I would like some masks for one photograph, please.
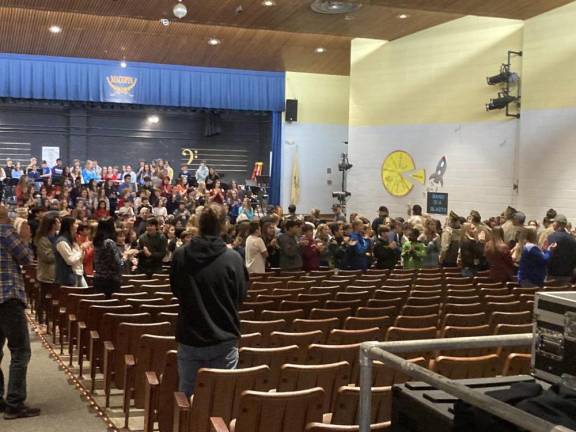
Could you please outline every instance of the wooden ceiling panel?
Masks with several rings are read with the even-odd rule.
[[[524,20],[570,3],[575,0],[371,0],[371,4],[375,6],[380,6],[398,8],[415,11],[427,11],[431,12],[498,17]]]
[[[403,12],[403,9],[373,5],[369,1],[356,13],[347,17],[343,15],[324,15],[313,12],[310,8],[311,0],[276,0],[277,7],[264,7],[261,0],[183,0],[188,8],[188,15],[180,21],[173,17],[172,8],[177,0],[87,0],[74,2],[67,0],[3,0],[3,6],[10,7],[59,12],[68,12],[102,16],[113,16],[158,21],[162,18],[168,18],[176,22],[257,29],[274,30],[301,33],[324,34],[392,40],[420,30],[458,18],[462,14],[432,12],[428,11],[412,12],[410,20],[397,20],[397,15]],[[243,12],[237,15],[236,8],[242,4]]]
[[[264,7],[261,0],[182,0],[188,8],[188,14],[182,21],[173,17],[172,9],[178,0],[2,0],[0,8],[0,52],[6,52],[83,57],[162,63],[269,70],[287,70],[334,74],[349,74],[350,40],[356,37],[393,40],[469,14],[521,19],[525,19],[571,2],[573,0],[361,0],[363,7],[351,16],[316,14],[310,8],[311,0],[276,0],[275,7]],[[209,37],[222,38],[223,44],[213,48],[206,44]],[[60,25],[63,29],[62,34],[54,35],[47,32],[49,25]],[[320,46],[328,49],[323,55],[315,54],[314,49]],[[160,24],[160,18],[169,18],[172,23],[166,27]],[[408,19],[397,19],[402,12],[410,15]],[[241,4],[242,12],[236,13]]]
[[[166,27],[155,21],[107,16],[100,16],[6,8],[0,8],[0,52],[94,58],[160,63],[277,71],[291,70],[295,71],[349,75],[350,38],[328,35],[302,34],[274,31],[179,23]],[[65,30],[58,34],[52,34],[46,29],[56,22]],[[212,36],[222,40],[222,44],[214,47],[206,43]],[[313,51],[320,46],[326,48],[326,53],[318,54]]]

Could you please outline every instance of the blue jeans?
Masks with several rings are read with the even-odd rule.
[[[179,391],[184,392],[188,398],[194,393],[197,373],[200,368],[233,369],[237,367],[239,355],[237,345],[237,341],[228,341],[216,345],[204,347],[197,347],[181,344],[178,345],[178,361],[179,383]]]
[[[8,406],[15,408],[19,408],[25,402],[27,395],[27,369],[31,356],[31,351],[28,327],[25,315],[25,305],[19,300],[12,299],[0,304],[0,363],[3,356],[3,349],[4,345],[8,340],[8,347],[11,353],[11,361],[9,369],[9,381],[5,401]],[[4,390],[5,386],[3,373],[0,369],[0,401],[4,400]]]

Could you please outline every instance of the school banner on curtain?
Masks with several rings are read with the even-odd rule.
[[[102,67],[100,74],[101,86],[103,89],[103,98],[105,102],[124,103],[135,103],[135,93],[140,80],[137,73],[130,71],[125,68],[108,68]]]
[[[4,54],[0,53],[0,97],[31,99],[100,102],[131,103],[144,105],[245,110],[283,112],[285,104],[285,74],[281,72],[271,72],[130,62],[123,69],[118,61],[112,61],[76,58]]]

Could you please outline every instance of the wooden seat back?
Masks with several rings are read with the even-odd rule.
[[[308,423],[322,421],[324,392],[320,387],[292,392],[284,392],[272,393],[252,391],[246,391],[242,396],[240,414],[236,421],[235,432],[302,432]]]
[[[114,363],[113,367],[114,375],[114,383],[116,387],[122,389],[124,386],[124,365],[125,355],[132,354],[136,352],[141,336],[145,334],[168,336],[172,335],[175,331],[169,322],[159,323],[129,323],[123,322],[118,326],[117,333],[117,337],[115,347]]]
[[[180,308],[178,304],[144,304],[139,306],[138,311],[145,313],[150,313],[153,319],[157,319],[160,313],[178,313]]]
[[[389,316],[385,316],[362,317],[350,317],[346,318],[344,325],[344,330],[363,330],[373,328],[375,327],[381,329],[384,335],[389,327],[392,325],[392,320]]]
[[[248,368],[257,366],[266,365],[270,368],[268,380],[268,389],[273,389],[277,388],[280,379],[281,367],[285,364],[298,362],[300,358],[300,348],[296,345],[291,345],[287,346],[270,348],[241,348],[239,352],[239,368]]]
[[[338,318],[341,326],[346,318],[353,315],[352,309],[348,307],[344,307],[346,308],[335,309],[315,308],[311,310],[310,315],[310,319],[315,319],[313,320],[332,318]]]
[[[359,411],[360,389],[359,387],[344,386],[338,389],[335,399],[334,406],[334,412],[331,421],[332,424],[339,425],[357,425],[359,420]],[[372,395],[371,424],[390,421],[392,396],[391,387],[385,386],[383,387],[372,387],[371,391]]]
[[[300,350],[299,362],[304,362],[306,358],[308,346],[312,344],[321,343],[324,339],[324,334],[319,330],[314,331],[297,333],[295,332],[273,332],[270,337],[270,346],[275,347],[293,345],[298,345]]]
[[[359,355],[360,343],[355,344],[341,345],[311,344],[308,348],[307,359],[306,364],[326,364],[337,363],[343,361],[350,363],[350,383],[358,383],[359,371],[359,366],[358,361]]]
[[[377,327],[372,328],[357,330],[333,329],[328,337],[327,343],[331,345],[346,345],[369,341],[380,341],[384,340],[386,333],[386,329],[382,329]]]
[[[446,314],[443,319],[442,326],[457,326],[459,327],[484,325],[488,323],[488,319],[486,313],[482,312],[481,313],[469,314]]]
[[[304,310],[300,309],[296,309],[294,310],[277,311],[265,310],[261,312],[260,319],[262,321],[274,321],[282,319],[286,321],[286,328],[291,330],[294,319],[301,319],[305,318],[305,314]]]
[[[262,365],[249,368],[230,370],[204,368],[199,370],[190,413],[190,424],[189,431],[202,432],[210,432],[210,417],[222,417],[227,424],[240,415],[240,398],[245,391],[254,389],[265,391],[269,389],[269,375],[270,371],[268,366]]]
[[[174,336],[161,336],[148,334],[144,334],[140,338],[134,354],[136,361],[136,366],[134,374],[135,378],[133,394],[135,408],[144,408],[145,385],[146,381],[145,373],[151,371],[156,372],[160,377],[164,372],[164,368],[166,365],[168,352],[173,351],[177,349],[177,344]]]
[[[331,330],[338,328],[340,324],[339,318],[333,317],[335,318],[330,318],[315,320],[298,319],[294,320],[292,331],[295,332],[307,332],[320,330],[323,334],[323,339],[322,343],[325,343]]]
[[[282,320],[268,321],[240,321],[240,327],[242,333],[253,333],[257,332],[261,333],[262,337],[261,342],[263,346],[270,346],[270,336],[273,332],[280,331],[285,331],[287,328],[287,324],[285,320],[281,319]]]
[[[439,314],[429,314],[431,315],[415,316],[411,316],[399,315],[396,319],[394,325],[395,327],[408,328],[437,327],[438,326],[439,318]]]
[[[323,413],[333,412],[333,402],[340,387],[348,385],[350,381],[350,365],[345,360],[337,363],[318,365],[308,365],[286,364],[281,367],[280,381],[276,390],[283,392],[301,390],[317,387],[323,388],[325,397],[323,404]]]
[[[355,316],[361,318],[367,318],[388,316],[388,317],[392,318],[396,316],[398,312],[398,308],[395,306],[386,306],[384,307],[361,307],[357,309]]]
[[[433,363],[433,370],[442,375],[451,379],[484,378],[493,377],[500,373],[498,358],[496,354],[474,357],[455,357],[441,356],[437,357]]]

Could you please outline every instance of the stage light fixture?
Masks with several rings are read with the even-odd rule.
[[[49,27],[49,30],[50,32],[55,34],[60,33],[62,32],[62,28],[60,26],[56,25],[53,25]]]
[[[276,6],[276,1],[274,0],[264,0],[263,2],[262,0],[262,5],[266,7],[269,7]]]
[[[221,44],[223,42],[219,39],[214,37],[210,38],[209,38],[207,43],[212,46],[216,46]]]
[[[340,200],[351,196],[351,193],[347,191],[335,191],[333,192],[332,193],[332,197]]]
[[[322,47],[319,47],[315,49],[315,53],[317,53],[321,54],[326,52],[326,49]]]
[[[512,74],[509,69],[509,65],[503,64],[501,68],[501,70],[499,74],[493,76],[487,77],[487,84],[490,85],[495,85],[509,82],[512,76]]]
[[[514,102],[518,100],[518,98],[505,93],[499,93],[498,98],[490,99],[490,103],[486,104],[486,111],[490,111],[495,110],[502,109],[506,108],[509,104]]]
[[[148,123],[153,124],[158,124],[160,120],[159,116],[155,115],[150,115],[147,119]]]
[[[406,19],[410,17],[410,15],[406,14],[402,13],[404,14],[401,14],[397,15],[397,18],[402,20]]]
[[[123,68],[127,68],[127,62],[124,60],[123,59],[120,63],[120,67]]]

